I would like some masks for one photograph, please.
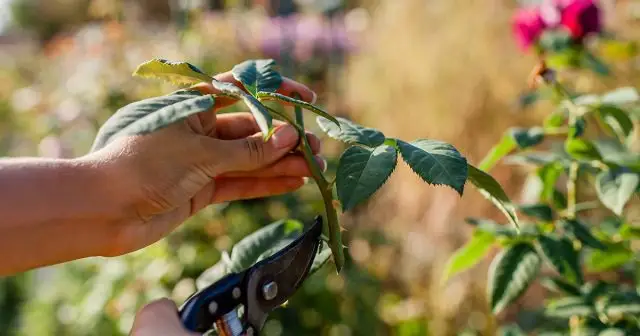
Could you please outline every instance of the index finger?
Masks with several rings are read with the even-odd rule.
[[[312,104],[316,102],[317,96],[313,91],[306,86],[287,77],[283,77],[280,87],[276,92],[287,96],[292,97],[296,94],[300,95],[299,99]],[[216,80],[233,84],[240,88],[244,91],[247,92],[241,83],[234,78],[230,70],[226,72],[213,76]],[[215,94],[220,92],[214,88],[212,84],[204,82],[193,86],[192,88],[197,90],[205,94]],[[228,97],[216,97],[215,108],[217,109],[225,107],[233,104],[238,100]]]

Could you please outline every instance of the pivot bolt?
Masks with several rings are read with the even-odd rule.
[[[212,300],[208,306],[209,311],[211,314],[215,314],[218,308],[218,306],[217,302],[213,301]]]
[[[271,300],[275,299],[278,293],[278,287],[276,282],[271,281],[266,284],[262,287],[262,291],[263,295],[266,300]]]

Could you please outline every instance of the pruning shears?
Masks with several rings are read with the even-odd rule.
[[[255,336],[259,335],[267,319],[268,314],[286,302],[299,288],[308,275],[316,255],[321,247],[322,217],[318,216],[310,227],[300,236],[284,248],[268,258],[239,273],[232,273],[189,297],[179,309],[179,315],[184,326],[191,331],[202,333],[215,329],[219,336]]]

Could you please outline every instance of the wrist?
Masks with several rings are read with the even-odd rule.
[[[121,240],[122,232],[131,222],[136,221],[133,198],[128,191],[126,177],[115,161],[110,160],[100,155],[89,155],[84,157],[73,159],[73,166],[77,174],[84,176],[86,195],[86,204],[83,208],[87,210],[86,216],[93,219],[94,229],[102,234],[97,251],[97,256],[114,256],[121,255]]]

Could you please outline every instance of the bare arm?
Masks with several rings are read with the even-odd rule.
[[[33,268],[91,256],[104,255],[114,234],[112,230],[119,218],[123,218],[123,207],[116,202],[117,191],[114,183],[109,183],[107,166],[88,159],[67,159],[21,158],[17,159],[0,159],[0,253],[3,257],[0,267],[0,276],[18,272]]]

